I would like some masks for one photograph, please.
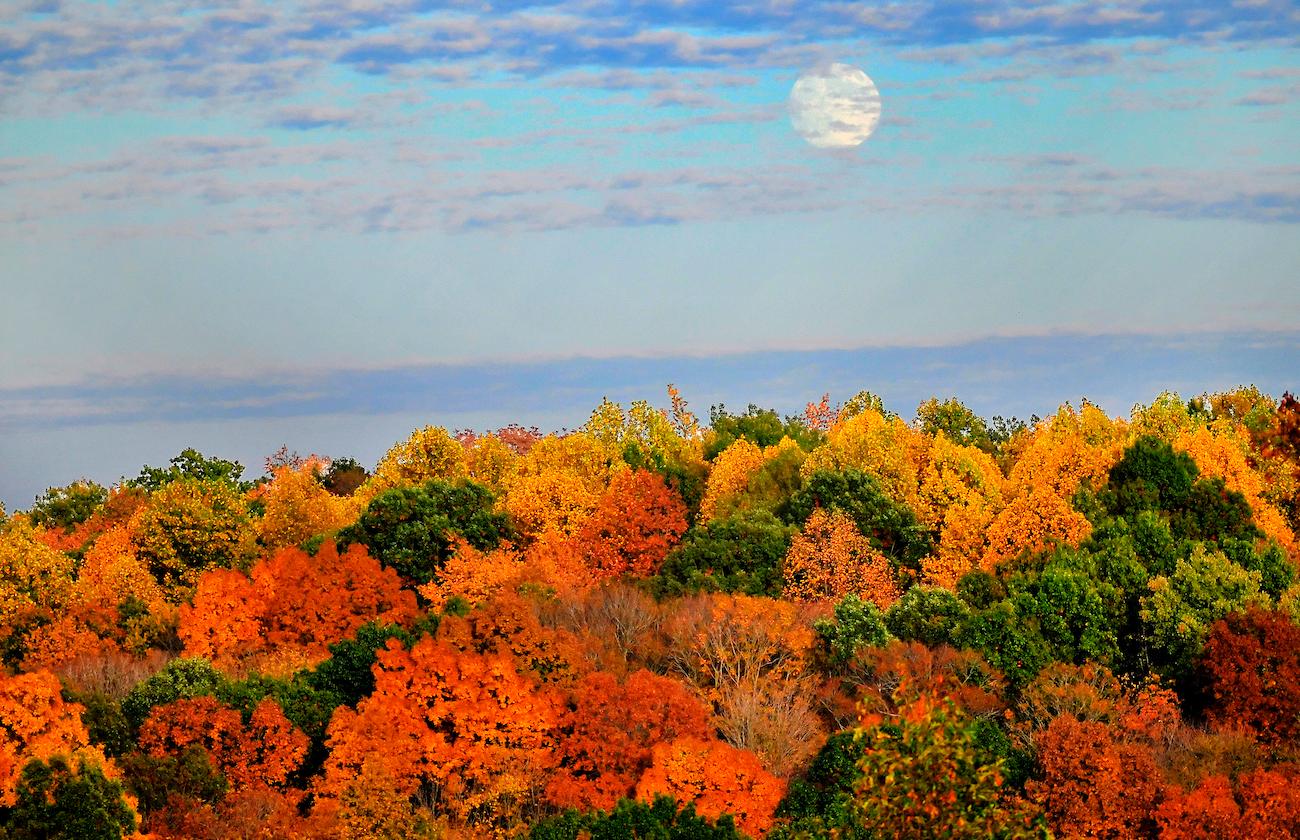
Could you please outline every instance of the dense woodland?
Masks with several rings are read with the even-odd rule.
[[[835,407],[825,397],[799,417],[715,407],[705,425],[670,386],[668,408],[602,403],[579,431],[547,434],[513,425],[485,435],[426,426],[391,448],[372,472],[350,459],[275,453],[256,482],[236,463],[190,451],[108,489],[86,479],[47,491],[29,510],[0,516],[0,836],[8,838],[532,838],[539,840],[650,838],[1300,838],[1300,402],[1244,389],[1187,400],[1167,393],[1117,419],[1085,401],[1040,420],[981,419],[957,400],[928,400],[906,419],[866,391]]]

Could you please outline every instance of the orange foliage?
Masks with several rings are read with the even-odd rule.
[[[900,595],[889,561],[856,528],[852,520],[842,513],[819,508],[812,513],[800,534],[794,537],[783,563],[784,593],[795,600],[804,601],[836,600],[848,594],[856,594],[873,602],[883,610],[888,608]]]
[[[1025,552],[1034,553],[1058,543],[1077,545],[1091,534],[1091,525],[1085,517],[1073,508],[1069,500],[1049,491],[1031,491],[1017,496],[994,518],[987,531],[987,548],[981,565],[986,570],[991,570],[999,563],[1014,559]]]
[[[1038,736],[1037,745],[1041,778],[1029,782],[1025,789],[1031,799],[1042,806],[1054,831],[1065,837],[1103,838],[1124,838],[1150,835],[1154,810],[1164,796],[1163,784],[1150,746],[1117,740],[1114,732],[1102,722],[1080,721],[1069,715],[1060,715]]]
[[[1127,440],[1127,426],[1123,421],[1110,419],[1098,408],[1085,402],[1077,413],[1067,402],[1054,416],[1040,423],[1009,475],[1009,492],[1019,495],[1035,491],[1047,491],[1061,499],[1069,500],[1085,480],[1095,488],[1104,484],[1111,468],[1120,458]]]
[[[219,803],[212,805],[179,797],[173,799],[163,811],[150,815],[150,837],[165,840],[332,840],[339,836],[332,822],[318,817],[303,817],[298,813],[299,795],[263,787],[230,791]]]
[[[765,680],[792,681],[804,677],[814,638],[808,613],[790,602],[741,595],[711,594],[682,599],[663,620],[668,666],[700,688],[708,699],[717,701],[739,686],[748,686]]]
[[[360,702],[355,711],[340,706],[327,729],[329,754],[318,793],[329,798],[343,794],[368,761],[383,764],[372,771],[390,774],[396,792],[410,796],[424,783],[432,793],[434,807],[460,821],[508,821],[535,801],[547,774],[556,765],[555,728],[562,707],[558,697],[519,672],[515,660],[507,654],[477,654],[461,651],[445,640],[425,636],[408,651],[394,639],[377,657],[374,693]]]
[[[594,577],[600,579],[627,574],[649,576],[655,573],[670,549],[679,541],[686,528],[686,508],[680,497],[668,487],[657,473],[645,470],[624,470],[616,474],[578,535]]]
[[[116,620],[117,605],[129,598],[135,598],[145,603],[152,613],[167,610],[164,593],[145,565],[137,558],[128,528],[121,526],[115,526],[98,537],[93,546],[86,554],[76,581],[73,586],[70,601],[78,615],[95,615],[111,622]]]
[[[284,788],[291,774],[300,766],[308,748],[308,738],[287,720],[278,704],[273,699],[266,698],[255,708],[248,724],[244,724],[239,712],[209,696],[182,699],[155,707],[140,728],[139,747],[154,757],[177,756],[191,745],[198,745],[208,753],[214,767],[224,774],[234,790],[250,787]]]
[[[568,712],[560,718],[559,727],[564,734],[559,743],[560,765],[547,787],[546,798],[559,808],[610,809],[619,799],[630,796],[643,772],[650,766],[653,745],[681,737],[710,738],[709,711],[677,681],[638,669],[621,686],[612,675],[593,672],[575,685]]]
[[[79,757],[103,767],[107,776],[116,778],[115,769],[98,747],[91,746],[89,734],[81,718],[83,706],[63,701],[60,685],[56,677],[47,670],[12,676],[0,674],[0,806],[13,806],[16,802],[16,785],[23,766],[31,759],[47,759],[57,754]]]
[[[310,660],[325,657],[329,643],[351,636],[361,625],[373,620],[398,624],[412,619],[416,613],[415,595],[403,589],[395,571],[383,568],[357,543],[340,555],[333,541],[325,541],[313,558],[298,548],[284,548],[254,566],[249,577],[227,569],[208,572],[200,580],[192,605],[182,605],[180,634],[189,655],[206,657],[224,667],[236,667],[241,661],[281,649],[295,651]]]
[[[764,769],[754,755],[721,742],[686,737],[653,746],[650,765],[636,787],[636,798],[648,801],[659,795],[668,795],[685,802],[693,802],[699,815],[712,818],[728,813],[734,816],[738,827],[751,836],[762,837],[773,824],[773,813],[785,792],[785,784]]]
[[[531,671],[536,678],[548,682],[569,682],[584,673],[587,666],[582,647],[578,640],[568,631],[543,627],[529,603],[515,593],[500,592],[465,617],[450,615],[444,617],[438,626],[437,639],[463,652],[471,653],[509,656],[522,669]]]
[[[1225,840],[1254,840],[1258,838],[1280,838],[1300,836],[1300,779],[1294,767],[1281,766],[1273,769],[1257,770],[1241,775],[1236,791],[1227,777],[1216,774],[1203,779],[1194,790],[1173,797],[1160,806],[1156,814],[1162,840],[1199,840],[1210,837]]]

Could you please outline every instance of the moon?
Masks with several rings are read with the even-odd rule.
[[[858,146],[871,136],[879,122],[881,110],[880,94],[874,82],[859,68],[844,63],[833,63],[806,71],[796,80],[789,97],[790,119],[795,130],[813,147],[829,149],[846,149]]]

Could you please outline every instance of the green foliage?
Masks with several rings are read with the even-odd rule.
[[[950,440],[961,445],[971,446],[992,454],[995,449],[995,443],[984,420],[954,397],[942,402],[935,397],[919,404],[916,414],[916,426],[924,433],[933,437],[941,433]]]
[[[115,758],[126,754],[134,745],[132,728],[122,710],[119,702],[105,694],[95,691],[88,691],[83,693],[71,692],[65,688],[63,692],[65,701],[78,703],[83,706],[82,720],[87,728],[91,741],[102,746],[106,755]]]
[[[696,815],[692,803],[679,810],[677,801],[659,795],[652,804],[630,800],[621,800],[611,812],[595,812],[586,814],[570,811],[535,824],[528,835],[531,840],[655,840],[743,840],[744,836],[735,827],[731,816],[723,815],[715,823]]]
[[[223,775],[216,770],[207,751],[199,744],[192,744],[176,756],[155,757],[137,752],[126,756],[122,761],[123,772],[131,793],[136,796],[143,812],[147,814],[161,810],[173,796],[192,801],[216,802],[226,793],[227,783]]]
[[[653,584],[656,594],[662,597],[701,591],[739,592],[751,595],[779,596],[782,584],[782,562],[796,529],[781,522],[767,510],[755,510],[695,526],[687,534],[682,543],[667,556]]]
[[[804,776],[793,780],[785,797],[777,808],[776,816],[785,822],[776,826],[768,835],[768,840],[791,840],[802,837],[828,837],[833,831],[840,840],[869,840],[872,836],[856,824],[854,789],[860,774],[858,764],[863,755],[864,744],[851,730],[832,734],[813,760]]]
[[[761,447],[766,447],[778,444],[783,437],[790,437],[805,451],[809,451],[822,440],[821,434],[809,428],[795,418],[782,419],[774,410],[760,408],[752,403],[744,414],[735,415],[728,413],[723,405],[713,406],[710,410],[711,431],[705,439],[704,456],[709,462],[739,438],[744,438]]]
[[[856,732],[863,745],[855,791],[856,822],[863,831],[882,837],[922,840],[933,838],[1050,838],[1043,816],[1022,800],[1010,799],[1004,793],[1004,762],[980,746],[980,727],[951,701],[924,697],[903,708],[894,724],[869,726]]]
[[[123,798],[123,785],[107,778],[100,767],[79,760],[75,770],[67,757],[55,755],[45,762],[35,758],[24,766],[17,787],[17,803],[1,816],[10,840],[119,840],[136,832],[136,820],[133,811]]]
[[[974,613],[961,624],[954,637],[955,647],[973,649],[981,653],[990,664],[1001,671],[1013,689],[1018,689],[1028,683],[1050,660],[1050,648],[1037,629],[1035,622],[1018,612],[1012,599],[1005,599],[983,610]]]
[[[373,665],[377,658],[377,652],[385,647],[389,639],[397,639],[407,646],[414,644],[419,635],[396,625],[386,625],[370,622],[359,628],[354,638],[342,640],[329,645],[331,657],[318,665],[305,680],[312,688],[339,698],[339,703],[354,706],[363,698],[370,695],[374,689]]]
[[[908,641],[915,640],[932,647],[942,644],[952,645],[960,627],[970,615],[968,606],[947,588],[933,586],[912,586],[889,609],[884,618],[888,631],[901,640]]]
[[[958,580],[956,589],[958,597],[973,610],[983,610],[1006,597],[1006,589],[1002,582],[995,574],[976,568]]]
[[[1111,666],[1119,659],[1119,631],[1125,615],[1124,593],[1101,578],[1089,553],[1068,549],[1058,549],[1044,568],[1038,574],[1014,576],[1009,585],[1019,615],[1033,618],[1054,660],[1077,664],[1089,659]]]
[[[920,560],[934,549],[931,537],[908,506],[893,500],[886,495],[876,477],[855,469],[846,469],[841,471],[819,470],[807,479],[802,488],[792,497],[786,511],[788,521],[801,526],[817,508],[841,511],[851,519],[859,531],[897,564],[918,571]]]
[[[435,480],[418,487],[399,487],[381,493],[371,501],[356,523],[339,532],[338,541],[340,552],[353,543],[361,543],[384,565],[421,584],[429,582],[452,553],[455,537],[459,536],[477,549],[490,550],[513,535],[507,515],[494,510],[494,496],[487,487],[470,481],[451,483]]]
[[[1193,662],[1200,654],[1211,627],[1218,620],[1250,606],[1270,607],[1270,598],[1261,590],[1262,577],[1259,571],[1249,571],[1235,564],[1221,552],[1208,550],[1199,544],[1188,558],[1179,560],[1172,575],[1155,578],[1150,584],[1151,593],[1142,599],[1141,617],[1147,626],[1152,664],[1162,675],[1179,681],[1187,677]]]
[[[139,487],[152,492],[173,481],[184,479],[228,484],[242,490],[247,490],[252,486],[252,482],[240,482],[244,468],[239,462],[204,456],[197,449],[187,448],[177,456],[171,459],[167,468],[143,467],[138,477],[125,482],[129,486]]]
[[[891,420],[899,416],[886,408],[882,398],[868,390],[861,390],[852,397],[845,401],[839,409],[838,420],[843,421],[868,411],[875,411],[887,420]]]
[[[154,707],[181,699],[207,695],[216,696],[226,681],[224,676],[205,659],[189,658],[179,658],[171,661],[161,670],[134,687],[122,701],[120,709],[133,730],[137,730]]]
[[[33,524],[68,532],[88,519],[108,499],[108,489],[86,478],[64,487],[52,487],[36,499],[29,515]]]
[[[853,661],[860,650],[867,647],[879,647],[885,645],[892,637],[886,625],[885,617],[873,602],[862,599],[855,594],[848,594],[835,605],[833,619],[818,619],[812,627],[817,635],[817,655],[825,669],[834,672],[847,666]]]
[[[1285,551],[1274,542],[1258,547],[1255,541],[1242,539],[1224,539],[1219,546],[1229,559],[1246,570],[1258,572],[1261,578],[1261,590],[1275,600],[1279,599],[1282,595],[1296,580],[1296,567],[1288,558]]]

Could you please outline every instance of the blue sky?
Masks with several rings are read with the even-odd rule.
[[[1161,347],[1249,336],[1290,348],[1300,310],[1300,10],[1285,0],[1009,2],[641,2],[433,3],[420,0],[317,0],[273,3],[35,1],[0,4],[0,500],[23,507],[38,489],[93,471],[102,481],[175,454],[155,450],[180,438],[214,449],[272,437],[306,451],[312,428],[350,403],[303,400],[304,383],[351,383],[369,396],[338,433],[421,422],[572,422],[592,395],[640,378],[646,358],[664,382],[697,371],[696,392],[794,406],[827,390],[944,391],[940,376],[916,385],[892,367],[885,381],[817,381],[803,353],[854,350],[865,379],[876,353],[934,347],[960,366],[991,338],[1048,342],[1066,396],[1109,392],[1142,399],[1149,375],[1079,365],[1072,354],[1102,336],[1109,353],[1135,337]],[[861,67],[879,86],[884,116],[875,135],[853,151],[815,150],[792,131],[784,103],[798,74],[831,60]],[[1267,356],[1204,351],[1162,371],[1191,391],[1215,359],[1214,377],[1290,386]],[[435,378],[395,385],[384,372],[451,365],[495,383],[478,391]],[[1049,410],[1057,391],[1019,400],[1010,386],[997,393],[1016,411]],[[579,389],[566,387],[573,357],[607,360]],[[784,389],[767,387],[765,352],[785,360]],[[56,451],[94,454],[74,437],[105,449],[81,470]],[[749,359],[755,369],[686,365],[703,358]],[[270,418],[266,404],[301,406]],[[546,396],[510,400],[502,388]],[[369,435],[351,454],[381,446]]]

